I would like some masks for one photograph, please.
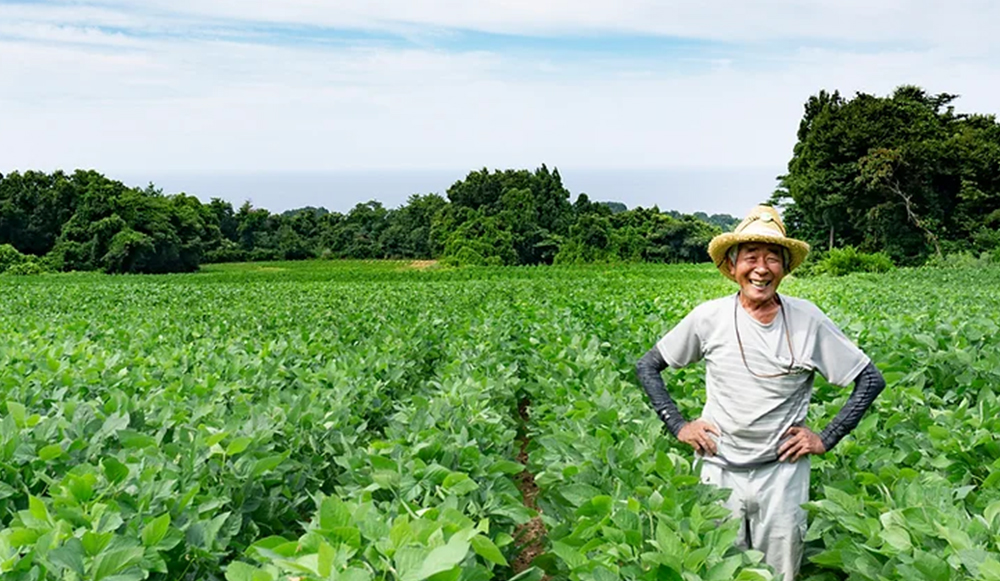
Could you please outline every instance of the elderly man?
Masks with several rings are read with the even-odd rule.
[[[808,501],[810,455],[828,452],[854,427],[886,384],[868,357],[840,331],[822,311],[808,301],[777,294],[782,278],[802,263],[810,247],[804,242],[786,237],[783,223],[774,208],[758,205],[733,232],[716,236],[709,244],[709,254],[723,275],[739,284],[739,292],[698,305],[637,362],[638,376],[657,414],[679,440],[691,446],[702,460],[701,480],[733,491],[725,505],[743,522],[737,545],[762,551],[766,560],[786,581],[794,579],[801,561],[807,515],[801,505]],[[665,388],[661,374],[666,367],[681,368],[702,359],[706,360],[706,401],[700,417],[689,422],[684,419]],[[832,384],[845,387],[854,381],[854,391],[836,417],[818,435],[804,425],[816,371]]]

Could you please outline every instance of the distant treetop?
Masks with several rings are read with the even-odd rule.
[[[329,210],[324,207],[305,206],[301,208],[286,210],[280,214],[281,216],[287,218],[292,218],[301,213],[310,213],[314,215],[314,217],[321,217],[330,213]]]
[[[615,201],[601,201],[596,203],[598,203],[603,205],[609,208],[613,214],[624,212],[628,210],[627,206],[624,203]]]

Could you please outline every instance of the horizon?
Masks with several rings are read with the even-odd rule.
[[[236,208],[248,201],[255,207],[278,213],[310,206],[344,214],[358,204],[377,201],[390,210],[406,203],[411,195],[437,194],[447,199],[447,189],[457,181],[464,179],[470,171],[421,170],[415,171],[391,171],[194,173],[166,172],[156,174],[123,172],[118,175],[104,174],[131,187],[144,188],[150,183],[167,195],[182,193],[195,196],[204,203],[215,197],[228,201]],[[764,185],[774,183],[777,173],[765,168],[685,169],[651,170],[567,169],[549,167],[559,170],[571,203],[584,193],[591,201],[620,202],[630,209],[658,207],[662,211],[676,211],[686,214],[696,213],[740,215],[769,198],[773,189],[764,189]]]

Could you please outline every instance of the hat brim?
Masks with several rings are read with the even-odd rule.
[[[788,250],[790,255],[786,274],[791,272],[803,262],[810,249],[809,244],[799,240],[781,236],[770,236],[765,234],[749,233],[731,233],[719,234],[710,241],[708,252],[714,263],[722,274],[727,278],[735,282],[735,277],[731,274],[726,257],[728,250],[735,244],[754,242],[780,245]]]

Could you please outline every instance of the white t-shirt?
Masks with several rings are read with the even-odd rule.
[[[769,324],[763,324],[752,317],[738,303],[737,294],[706,302],[696,307],[656,344],[669,367],[680,368],[702,359],[706,360],[706,402],[700,417],[720,428],[721,436],[715,438],[718,450],[716,455],[704,459],[729,468],[750,467],[776,460],[781,437],[790,427],[804,422],[811,397],[814,378],[817,371],[833,385],[848,387],[871,360],[850,341],[820,309],[807,300],[780,295],[782,309]],[[794,361],[792,374],[774,378],[757,378],[747,371],[747,366],[759,376],[787,372],[792,361],[785,330],[785,319],[789,325]],[[738,324],[746,360],[745,366],[738,344],[734,322]]]

